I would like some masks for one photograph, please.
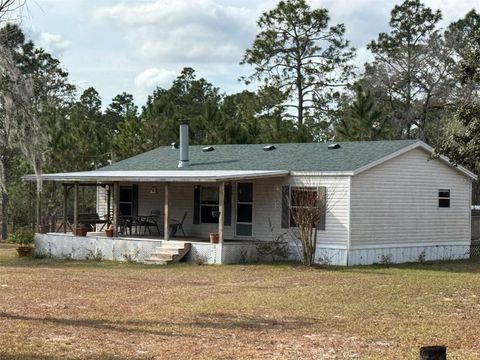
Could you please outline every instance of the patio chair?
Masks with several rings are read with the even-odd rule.
[[[174,219],[170,219],[170,224],[171,232],[170,234],[173,238],[179,229],[180,230],[181,230],[183,234],[184,238],[186,235],[184,229],[183,224],[187,216],[187,212],[185,212],[181,220],[181,221],[176,220]]]
[[[131,216],[127,216],[123,215],[120,213],[118,217],[118,224],[117,222],[118,228],[118,234],[125,235],[132,235],[133,218]]]
[[[161,222],[162,217],[162,213],[161,210],[151,210],[150,215],[146,216],[142,216],[138,217],[138,226],[144,226],[144,236],[146,233],[148,228],[148,232],[150,236],[151,233],[151,229],[149,228],[153,227],[157,229],[157,233],[160,234],[160,229],[159,225]]]

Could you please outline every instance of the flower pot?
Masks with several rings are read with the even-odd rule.
[[[16,248],[17,253],[19,257],[25,257],[29,255],[32,251],[32,247],[30,246],[21,245]]]
[[[106,232],[106,236],[109,237],[113,237],[113,229],[106,229],[105,232]]]
[[[211,233],[209,234],[210,236],[210,243],[216,244],[219,243],[219,234],[217,233]]]
[[[213,210],[212,213],[212,217],[215,218],[219,218],[220,212],[221,211]]]
[[[77,228],[76,229],[76,234],[74,235],[79,236],[86,236],[88,231],[88,228],[83,227],[79,227]]]

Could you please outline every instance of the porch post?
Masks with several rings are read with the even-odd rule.
[[[218,227],[219,241],[220,245],[224,240],[224,222],[225,214],[224,216],[225,202],[225,182],[221,182],[219,188],[219,222]]]
[[[111,221],[111,195],[112,185],[110,184],[108,184],[107,197],[107,228],[112,224]]]
[[[32,186],[32,182],[29,182],[29,208],[28,213],[30,229],[33,230],[35,230],[33,215],[33,201]],[[3,204],[2,205],[3,207]],[[37,230],[38,232],[38,229]]]
[[[63,206],[63,233],[66,233],[67,225],[67,199],[68,195],[67,184],[63,184],[64,197]]]
[[[119,192],[120,188],[118,182],[114,182],[113,185],[113,199],[112,219],[113,231],[113,235],[115,238],[118,234],[118,225],[119,205]]]
[[[164,240],[169,240],[169,183],[165,181],[164,186]]]
[[[38,186],[37,184],[36,193],[36,197],[37,201],[36,206],[36,228],[38,232],[42,232],[40,231],[41,229],[40,228],[42,224],[42,213],[41,215],[42,207],[42,192],[38,190]]]
[[[73,230],[75,236],[77,231],[78,225],[78,193],[79,187],[78,182],[75,182],[74,185],[74,209],[73,226]]]

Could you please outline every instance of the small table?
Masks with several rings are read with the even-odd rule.
[[[136,224],[135,219],[137,217],[133,216],[122,215],[118,217],[119,234],[125,234],[125,228],[130,229],[130,235],[132,235],[132,227],[137,225]]]

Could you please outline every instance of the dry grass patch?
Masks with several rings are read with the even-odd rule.
[[[0,359],[190,359],[248,359],[252,358],[273,359],[386,359],[417,358],[420,345],[439,343],[449,346],[449,359],[480,359],[478,330],[480,321],[480,263],[464,262],[413,265],[396,267],[368,267],[348,269],[310,269],[293,265],[208,266],[184,265],[156,267],[108,262],[72,262],[44,259],[19,259],[14,256],[13,249],[2,246],[0,250]]]

